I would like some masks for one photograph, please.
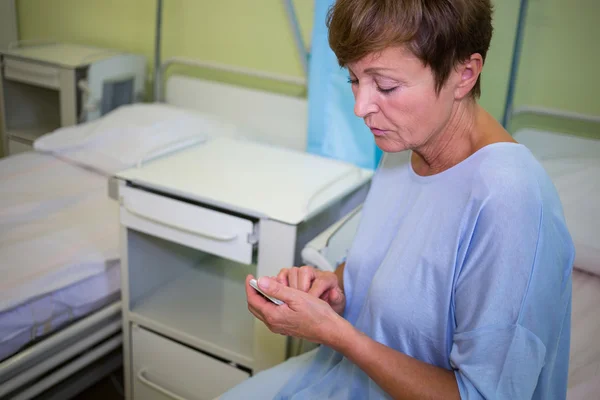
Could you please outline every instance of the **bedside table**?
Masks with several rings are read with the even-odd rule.
[[[141,101],[144,94],[145,66],[146,62],[143,56],[124,53],[116,50],[69,44],[56,43],[35,45],[0,51],[0,118],[3,122],[1,129],[5,152],[12,154],[31,150],[33,143],[37,138],[58,128],[92,120],[121,105]],[[119,93],[112,93],[115,88]]]
[[[125,382],[127,399],[212,399],[253,374],[282,362],[290,355],[288,338],[272,333],[246,309],[245,276],[274,276],[283,268],[301,263],[300,253],[305,244],[364,201],[373,173],[349,164],[304,153],[242,140],[217,138],[178,153],[117,174],[122,237],[121,256]]]

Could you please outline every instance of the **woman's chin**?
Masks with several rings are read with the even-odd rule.
[[[395,153],[404,151],[408,149],[408,146],[405,144],[390,140],[384,136],[374,136],[376,146],[384,152],[389,153]]]

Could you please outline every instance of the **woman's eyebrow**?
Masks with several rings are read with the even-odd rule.
[[[392,68],[380,67],[371,67],[364,70],[364,73],[371,74],[377,74],[381,72],[391,71],[393,70]]]

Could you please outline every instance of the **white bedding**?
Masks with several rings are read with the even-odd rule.
[[[34,298],[57,290],[94,275],[104,273],[109,262],[118,260],[118,204],[108,197],[107,178],[96,173],[71,165],[52,156],[28,152],[5,158],[0,160],[0,266],[0,311],[4,311]]]
[[[100,185],[105,184],[106,178],[85,169],[69,165],[49,155],[44,155],[32,152],[27,152],[0,159],[0,229],[6,230],[5,224],[30,222],[46,216],[48,212],[65,207],[72,203],[76,202],[92,190],[96,190]]]

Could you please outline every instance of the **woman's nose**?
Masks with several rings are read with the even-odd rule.
[[[361,118],[364,118],[368,115],[377,111],[378,107],[374,100],[370,89],[366,87],[358,87],[354,89],[355,102],[354,111],[355,115]]]

